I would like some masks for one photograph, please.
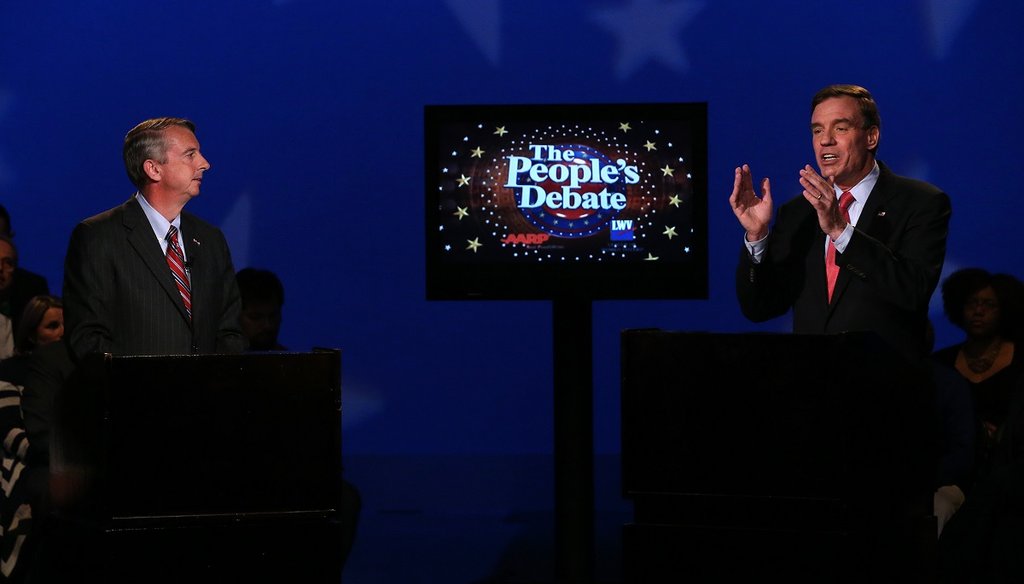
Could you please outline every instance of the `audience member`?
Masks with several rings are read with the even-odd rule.
[[[0,313],[10,318],[12,322],[12,327],[16,329],[24,307],[31,298],[38,295],[45,295],[49,293],[48,285],[44,277],[19,267],[17,248],[13,241],[14,233],[8,211],[0,204],[0,263],[2,267],[0,271]]]
[[[1021,340],[1024,299],[1024,283],[1009,274],[993,274],[981,268],[966,268],[952,273],[942,285],[944,311],[950,321],[965,332],[965,340],[936,352],[935,359],[956,371],[970,386],[975,417],[976,455],[975,466],[963,505],[948,523],[940,538],[941,575],[944,582],[1024,582],[1024,556],[1019,552],[1024,546],[1024,359],[1016,349]]]
[[[965,340],[934,352],[935,359],[954,369],[969,383],[977,422],[975,477],[985,476],[991,469],[993,453],[1002,435],[1003,429],[1017,385],[1017,381],[1024,373],[1024,355],[1015,349],[1022,332],[1022,319],[1024,308],[1024,285],[1016,277],[1006,274],[992,274],[980,268],[968,268],[955,271],[942,284],[943,307],[947,318],[965,333]]]
[[[242,303],[240,325],[243,335],[248,339],[249,349],[254,351],[287,350],[278,340],[284,297],[284,291],[282,283],[274,273],[268,270],[253,268],[246,268],[239,271],[236,276]]]
[[[36,347],[46,345],[61,339],[64,333],[63,305],[60,299],[49,295],[34,296],[23,310],[23,315],[18,328],[15,333],[15,349],[18,354],[29,354]]]
[[[63,306],[60,299],[49,295],[41,295],[31,298],[23,309],[18,329],[14,333],[14,356],[0,363],[0,380],[7,381],[19,386],[23,385],[28,363],[28,356],[35,348],[49,344],[63,337]]]
[[[34,296],[24,308],[15,337],[16,355],[0,363],[0,435],[3,439],[2,494],[0,498],[0,524],[3,528],[0,572],[9,582],[24,582],[31,567],[30,556],[34,553],[37,538],[34,518],[39,516],[47,495],[47,473],[48,441],[37,442],[28,427],[26,411],[38,409],[31,407],[33,395],[30,389],[32,360],[37,351],[53,345],[62,345],[63,329],[63,311],[61,302],[57,297],[45,296]]]

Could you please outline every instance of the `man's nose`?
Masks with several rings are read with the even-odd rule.
[[[834,143],[834,133],[830,131],[822,131],[819,136],[820,136],[819,140],[821,145],[830,145]]]
[[[201,154],[199,155],[200,159],[200,169],[201,169],[205,171],[210,169],[211,165],[207,158]]]

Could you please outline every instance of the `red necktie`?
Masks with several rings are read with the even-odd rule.
[[[166,239],[168,244],[167,247],[166,260],[169,266],[189,317],[191,319],[191,309],[190,286],[189,279],[185,269],[183,254],[178,242],[178,230],[175,226],[171,225],[167,234]]]
[[[836,249],[831,239],[829,239],[825,262],[827,281],[828,300],[831,302],[833,292],[840,268],[836,264]],[[839,200],[840,209],[846,222],[850,223],[849,208],[855,199],[849,191],[843,192]]]

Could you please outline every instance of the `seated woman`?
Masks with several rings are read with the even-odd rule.
[[[0,435],[3,441],[2,468],[0,472],[0,531],[0,575],[8,581],[24,581],[28,567],[25,561],[18,561],[32,550],[31,532],[33,503],[45,490],[45,473],[31,466],[31,445],[26,432],[22,408],[22,393],[28,373],[30,355],[38,348],[59,341],[63,335],[63,310],[61,300],[51,296],[35,296],[28,302],[15,332],[15,355],[0,364]]]
[[[954,368],[970,384],[977,424],[975,481],[991,473],[992,457],[1005,430],[1004,425],[1016,392],[1017,382],[1024,373],[1024,356],[1017,346],[1022,330],[1022,311],[1024,307],[1024,284],[1013,276],[1005,274],[992,274],[980,268],[966,268],[951,274],[942,285],[943,306],[948,319],[965,332],[965,339],[961,342],[937,351],[934,356],[937,360]]]
[[[988,581],[1024,581],[1024,562],[1019,551],[1024,543],[1024,459],[1019,446],[1024,430],[1024,352],[1021,345],[1024,308],[1024,284],[1012,275],[990,273],[984,269],[968,268],[954,272],[942,284],[943,307],[949,320],[966,333],[963,341],[935,352],[934,357],[952,368],[969,383],[975,414],[975,466],[972,479],[964,488],[966,495],[962,506],[950,520],[940,537],[940,578],[941,582]]]

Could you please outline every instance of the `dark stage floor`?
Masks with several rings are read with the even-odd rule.
[[[345,457],[346,476],[362,494],[363,506],[357,538],[343,576],[344,584],[475,584],[494,583],[537,584],[554,582],[554,508],[553,457],[549,455],[461,455],[394,456],[356,455]],[[595,458],[595,571],[597,582],[610,584],[621,581],[621,526],[630,519],[631,507],[620,495],[619,456],[612,455]]]

